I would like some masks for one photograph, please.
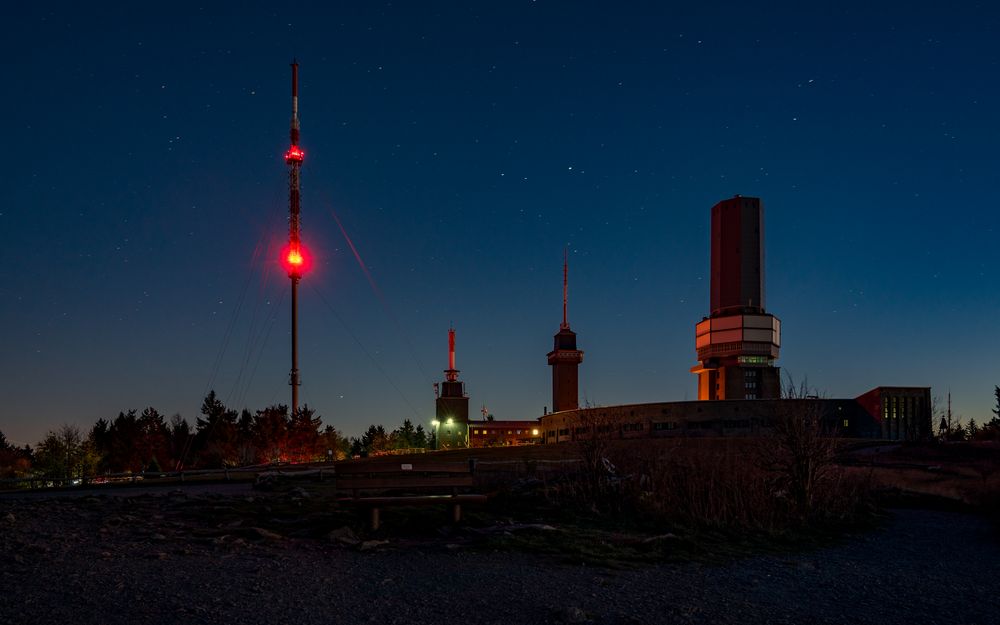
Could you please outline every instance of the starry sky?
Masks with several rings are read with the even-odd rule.
[[[709,207],[736,194],[762,197],[765,205],[767,310],[783,320],[782,370],[829,397],[854,397],[877,385],[929,385],[943,406],[950,390],[955,414],[980,421],[991,414],[993,384],[1000,384],[1000,261],[997,220],[1000,125],[1000,10],[993,3],[833,3],[510,2],[165,3],[18,3],[2,19],[4,149],[0,155],[0,428],[13,442],[33,444],[63,422],[87,429],[96,419],[147,406],[193,421],[208,389],[237,409],[289,402],[290,287],[276,260],[286,229],[290,60],[300,61],[303,236],[316,258],[300,289],[301,396],[327,423],[356,436],[370,423],[431,422],[434,383],[447,365],[447,329],[457,328],[458,364],[475,416],[483,405],[499,419],[536,418],[551,401],[547,354],[561,319],[563,249],[570,250],[569,320],[586,355],[580,370],[581,402],[600,405],[696,399],[694,324],[708,313]]]

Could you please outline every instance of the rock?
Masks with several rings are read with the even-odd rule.
[[[340,528],[333,530],[327,534],[327,540],[351,546],[358,546],[361,542],[350,527],[345,526]]]
[[[524,524],[516,523],[507,523],[505,524],[499,524],[483,528],[466,528],[467,531],[479,534],[494,534],[511,535],[513,532],[526,530],[539,531],[557,531],[555,527],[547,524],[537,523]]]
[[[575,606],[570,606],[561,611],[559,616],[561,621],[567,623],[582,623],[591,622],[586,612],[580,608]]]
[[[288,496],[292,499],[310,499],[310,494],[301,487],[295,487],[289,491]]]
[[[531,493],[543,489],[545,484],[542,480],[535,478],[524,478],[516,481],[511,487],[511,492],[517,494]]]
[[[253,488],[264,490],[270,490],[274,488],[275,484],[278,480],[277,474],[273,472],[264,472],[266,473],[261,473],[256,476]]]
[[[642,540],[642,544],[650,544],[662,542],[672,540],[677,540],[678,538],[675,534],[671,533],[664,534],[646,538]]]
[[[164,534],[156,533],[150,537],[152,541],[157,542],[162,542],[166,540],[167,538]]]
[[[456,551],[460,549],[461,547],[462,546],[456,543],[449,543],[445,545],[445,548],[450,551]]]
[[[12,524],[16,522],[16,517],[12,514],[14,513],[8,513],[4,518],[5,521]]]
[[[250,532],[258,537],[263,539],[274,540],[280,540],[284,537],[281,535],[263,528],[255,527],[251,527],[249,530]]]
[[[369,551],[374,550],[381,546],[389,543],[389,540],[370,540],[361,542],[360,547],[360,551]]]

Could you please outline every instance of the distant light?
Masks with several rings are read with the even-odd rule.
[[[436,428],[439,426],[440,426],[440,422],[436,419],[431,421],[432,426]]]
[[[532,435],[534,436],[538,436],[539,434],[539,430],[537,429],[532,429]]]
[[[453,424],[453,420],[452,418],[448,418],[446,422],[449,426]]]

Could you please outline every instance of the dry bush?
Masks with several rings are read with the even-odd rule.
[[[657,445],[658,441],[638,441],[632,450],[622,450],[620,461],[623,467],[634,471],[638,478],[630,483],[631,491],[643,513],[658,519],[678,521],[690,525],[717,528],[751,528],[774,530],[781,527],[787,504],[774,496],[771,477],[756,463],[754,447],[744,439],[727,439],[705,440],[681,439]]]
[[[573,450],[572,457],[579,462],[565,464],[547,478],[545,490],[545,495],[550,504],[568,510],[584,511],[599,515],[620,513],[628,503],[623,491],[623,481],[610,457],[609,449],[618,436],[618,425],[615,419],[585,411],[570,426],[580,438],[576,443],[560,443],[557,447],[566,450]]]
[[[833,464],[825,443],[806,444],[796,435],[797,446],[789,445],[789,440],[776,436],[759,439],[679,439],[668,443],[652,440],[639,441],[616,456],[620,467],[635,476],[622,493],[637,502],[636,508],[659,519],[680,521],[692,525],[716,528],[740,528],[776,532],[808,522],[844,521],[870,509],[872,489],[867,475],[849,474]]]
[[[777,478],[779,487],[787,493],[799,518],[806,519],[815,513],[820,500],[829,499],[831,481],[840,477],[835,468],[837,441],[833,432],[824,427],[819,403],[808,400],[786,400],[771,418],[771,435],[760,439],[758,455],[761,466]]]
[[[672,523],[712,529],[749,529],[774,533],[809,524],[847,521],[871,509],[871,483],[868,473],[849,473],[834,464],[835,441],[818,435],[816,430],[790,422],[765,438],[651,439],[583,441],[580,445],[582,468],[549,488],[549,498],[558,504],[608,516],[651,524]]]

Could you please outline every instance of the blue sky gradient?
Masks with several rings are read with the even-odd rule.
[[[540,1],[491,3],[262,3],[87,6],[55,3],[10,8],[0,28],[6,87],[0,110],[6,125],[0,192],[1,429],[11,440],[32,444],[63,422],[87,428],[97,419],[147,405],[192,421],[210,387],[236,409],[289,402],[289,286],[275,259],[287,229],[288,61],[299,58],[303,167],[303,233],[318,262],[300,290],[302,397],[327,422],[354,436],[371,422],[393,427],[407,417],[428,424],[433,415],[433,387],[446,366],[447,328],[458,331],[458,365],[476,413],[483,404],[501,419],[535,418],[551,400],[546,355],[560,320],[563,247],[570,250],[570,321],[582,347],[581,401],[604,405],[696,398],[694,324],[708,312],[709,208],[734,193],[762,197],[766,212],[767,309],[784,321],[780,367],[830,397],[854,397],[877,385],[928,385],[943,404],[950,389],[956,414],[981,421],[990,416],[993,386],[1000,383],[1000,260],[997,225],[1000,10],[990,4],[875,6],[879,3],[733,5]],[[337,215],[361,255],[376,289],[359,267],[333,215]]]

